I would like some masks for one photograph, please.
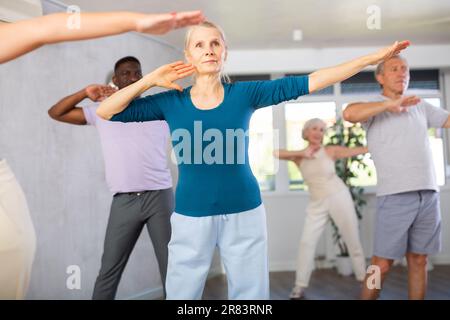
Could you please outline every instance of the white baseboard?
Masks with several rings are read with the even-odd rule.
[[[438,255],[430,258],[433,264],[438,265],[449,265],[450,263],[450,255]]]

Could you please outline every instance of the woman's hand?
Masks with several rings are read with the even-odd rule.
[[[390,46],[382,49],[375,53],[366,55],[362,57],[352,60],[336,66],[317,70],[309,75],[309,93],[311,93],[320,90],[336,83],[347,79],[359,72],[369,65],[373,65],[390,58],[405,49],[410,45],[410,41],[403,41],[401,42],[396,42]]]
[[[397,55],[403,50],[410,46],[410,41],[405,40],[407,41],[400,41],[402,42],[397,41],[392,45],[384,48],[378,51],[372,55],[371,63],[369,64],[374,65],[378,64],[383,61],[389,59],[394,56]]]
[[[206,20],[201,11],[187,11],[185,12],[176,13],[154,14],[145,14],[140,15],[136,22],[136,30],[137,32],[153,34],[157,35],[164,34],[168,32],[173,29],[181,28],[186,26],[198,24]]]
[[[110,86],[94,84],[85,88],[86,96],[94,102],[100,102],[104,100],[108,97],[110,96],[117,91],[116,89]]]
[[[81,13],[80,18],[83,27],[73,29],[66,26],[72,14],[64,13],[56,13],[8,24],[3,24],[0,22],[0,63],[8,61],[40,47],[45,44],[51,44],[66,41],[83,40],[113,35],[133,31],[157,35],[166,33],[173,29],[181,28],[186,26],[200,24],[205,18],[201,11],[185,11],[187,12],[156,14],[146,14],[131,12],[115,12]]]
[[[170,89],[174,89],[179,91],[183,91],[182,87],[174,82],[180,79],[187,77],[191,75],[195,72],[195,68],[191,64],[187,64],[181,61],[178,61],[173,63],[161,66],[149,74],[144,77],[146,82],[149,87],[157,86]]]
[[[407,112],[410,107],[415,106],[422,100],[419,97],[411,95],[412,96],[405,96],[398,99],[392,100],[386,100],[387,110],[388,111],[392,113],[398,113]]]
[[[303,150],[303,157],[307,159],[311,159],[315,158],[315,156],[316,152],[322,147],[319,145],[309,145],[308,147]]]

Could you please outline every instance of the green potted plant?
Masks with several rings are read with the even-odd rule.
[[[353,157],[336,161],[336,173],[344,182],[348,186],[354,202],[356,212],[358,219],[362,219],[362,210],[366,203],[365,199],[363,198],[364,188],[360,186],[355,185],[355,181],[359,177],[359,173],[365,171],[369,177],[373,174],[364,161],[364,154]],[[360,124],[348,125],[341,119],[338,119],[336,123],[328,130],[328,145],[339,145],[349,147],[355,147],[364,146],[366,141],[364,131]],[[352,266],[347,246],[343,240],[338,228],[332,219],[330,218],[333,230],[333,239],[338,251],[336,262],[336,266],[339,274],[344,275],[352,275]]]

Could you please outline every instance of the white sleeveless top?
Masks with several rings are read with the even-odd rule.
[[[310,159],[303,159],[300,161],[299,168],[303,176],[305,182],[309,189],[311,200],[319,200],[348,188],[345,184],[337,175],[335,169],[335,164],[334,160],[330,158],[326,152],[324,147],[322,147],[314,154],[314,158]]]

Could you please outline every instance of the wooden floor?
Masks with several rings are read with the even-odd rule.
[[[338,275],[334,269],[323,269],[314,271],[311,278],[310,285],[305,294],[305,298],[311,300],[347,300],[358,299],[360,288],[360,284],[352,277],[343,277]],[[429,272],[429,281],[427,295],[426,299],[435,300],[450,300],[450,265],[441,266],[434,266],[433,270]],[[386,279],[380,299],[389,300],[398,300],[407,299],[407,269],[402,266],[395,266]],[[289,299],[289,295],[293,284],[295,275],[294,272],[271,272],[270,277],[271,286],[270,290],[272,300],[284,300]],[[204,292],[203,299],[210,300],[223,300],[227,299],[227,284],[225,276],[221,275],[208,279]]]

